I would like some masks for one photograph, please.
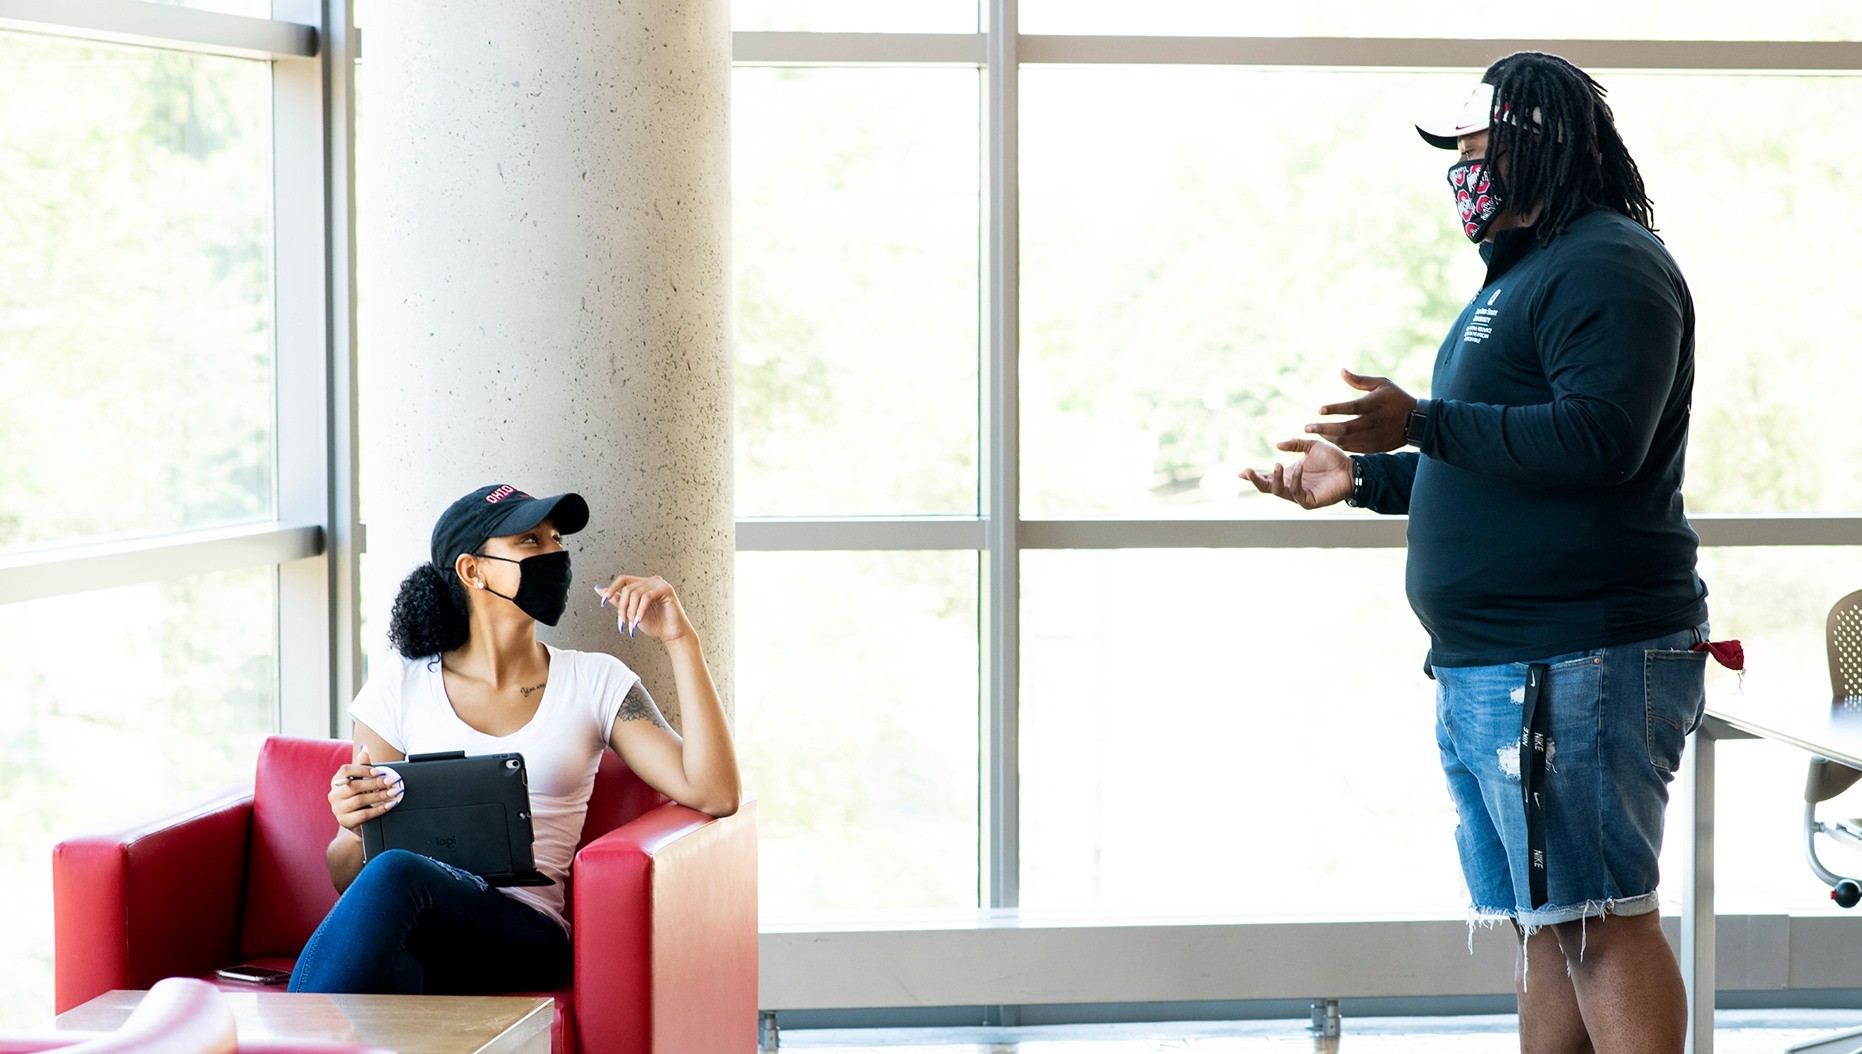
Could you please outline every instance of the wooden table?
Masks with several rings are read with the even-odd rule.
[[[1704,721],[1684,757],[1685,784],[1691,792],[1683,799],[1684,829],[1691,830],[1683,896],[1681,963],[1689,997],[1688,1054],[1711,1054],[1715,985],[1714,947],[1716,932],[1713,868],[1715,837],[1714,805],[1715,745],[1718,740],[1760,738],[1778,741],[1853,768],[1862,769],[1862,705],[1852,701],[1833,704],[1828,697],[1813,697],[1724,695],[1710,697]]]
[[[319,995],[278,992],[224,993],[234,1014],[239,1038],[264,1040],[315,1039],[371,1044],[404,1054],[550,1054],[550,1031],[554,1016],[554,999],[542,997],[488,996]],[[146,992],[119,990],[108,992],[55,1018],[55,1029],[111,1032],[119,1028]]]

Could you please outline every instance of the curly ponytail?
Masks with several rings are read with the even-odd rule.
[[[388,640],[407,659],[435,656],[462,646],[469,639],[469,608],[464,589],[457,576],[444,574],[430,563],[423,563],[408,574],[401,584],[391,609]]]

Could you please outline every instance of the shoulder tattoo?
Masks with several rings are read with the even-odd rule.
[[[651,696],[640,681],[636,681],[625,695],[618,714],[620,720],[626,722],[647,719],[661,727],[669,727]]]

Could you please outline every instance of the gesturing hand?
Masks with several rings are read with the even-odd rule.
[[[673,589],[663,578],[620,575],[606,588],[596,588],[604,603],[616,609],[620,630],[631,637],[636,629],[664,642],[670,642],[686,635],[692,628]]]
[[[341,766],[333,775],[328,799],[334,815],[342,827],[353,832],[363,823],[385,813],[401,800],[404,788],[402,777],[392,768],[371,765],[368,748],[363,745],[357,749],[354,763]]]
[[[1385,378],[1360,376],[1348,370],[1340,370],[1344,379],[1351,387],[1369,393],[1352,401],[1325,405],[1318,410],[1321,415],[1357,415],[1351,419],[1334,423],[1316,423],[1307,425],[1305,431],[1325,438],[1344,450],[1356,453],[1377,453],[1395,450],[1404,445],[1408,415],[1415,408],[1417,400]]]
[[[1310,509],[1328,506],[1350,497],[1354,483],[1350,458],[1336,447],[1315,439],[1289,439],[1276,444],[1278,450],[1301,453],[1302,457],[1289,468],[1277,463],[1269,470],[1244,469],[1239,475],[1253,484],[1260,492],[1272,494]]]

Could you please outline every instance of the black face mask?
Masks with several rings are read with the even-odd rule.
[[[521,610],[539,622],[555,627],[566,609],[572,574],[569,551],[562,551],[540,554],[518,560],[481,554],[478,558],[517,563],[520,570],[520,582],[515,594],[508,596],[485,587],[492,594],[511,601]]]

